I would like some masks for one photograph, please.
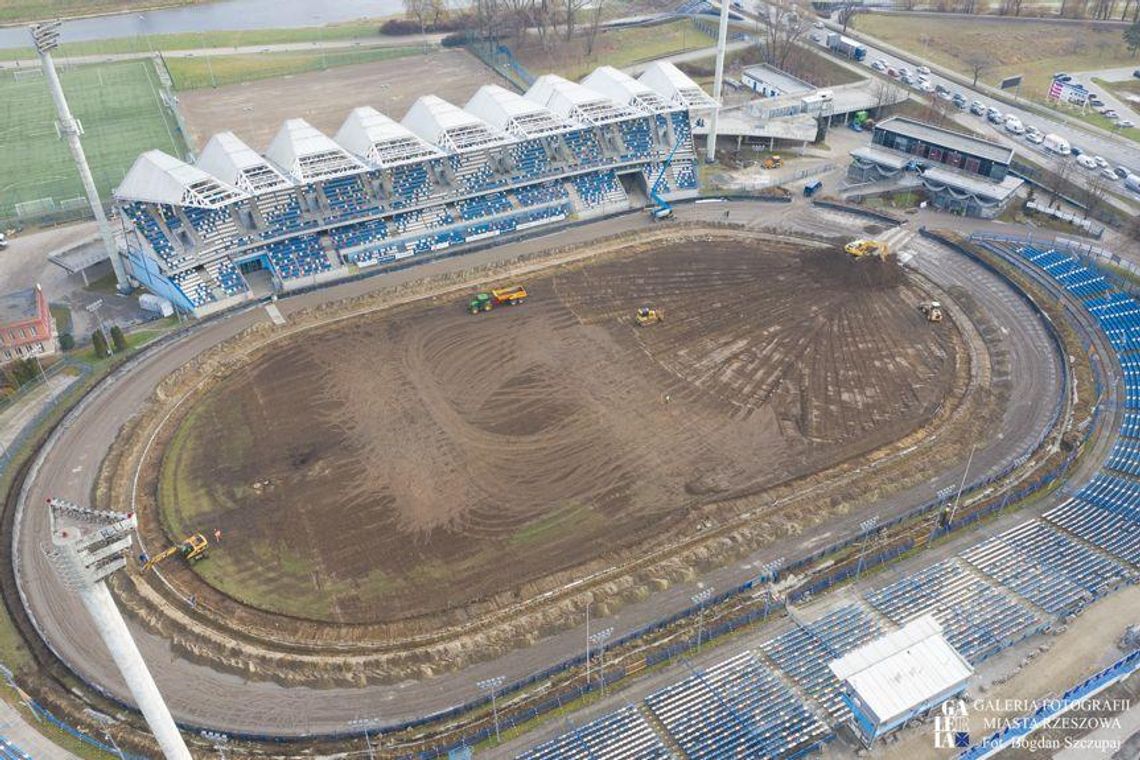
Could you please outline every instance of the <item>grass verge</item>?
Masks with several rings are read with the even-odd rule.
[[[253,81],[314,71],[341,66],[387,60],[422,54],[422,47],[378,47],[374,48],[331,50],[320,52],[292,52],[200,57],[174,57],[165,59],[176,90],[181,91]]]

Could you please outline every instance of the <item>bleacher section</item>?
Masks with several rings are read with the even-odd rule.
[[[519,188],[513,191],[515,198],[522,207],[541,205],[553,202],[566,201],[569,197],[565,187],[561,179],[550,182]]]
[[[580,130],[572,132],[564,133],[563,138],[573,157],[581,166],[589,166],[601,162],[603,158],[602,148],[595,133],[588,130]]]
[[[511,211],[513,207],[510,201],[504,194],[495,192],[482,195],[457,203],[462,220],[471,220]]]
[[[670,753],[653,731],[635,706],[629,705],[560,736],[519,756],[519,760],[652,760],[671,757]]]
[[[846,605],[809,624],[802,624],[762,644],[761,650],[824,707],[835,721],[841,721],[849,717],[850,711],[840,697],[840,684],[828,667],[828,663],[883,633],[877,623],[857,605]]]
[[[324,181],[319,185],[327,201],[333,217],[341,219],[366,214],[374,213],[381,208],[367,194],[362,184],[360,176],[345,176]]]
[[[1140,524],[1119,514],[1113,513],[1079,500],[1073,499],[1044,514],[1045,518],[1076,536],[1133,565],[1140,566]]]
[[[621,185],[613,171],[607,170],[578,175],[572,178],[572,183],[583,205],[588,208],[595,208],[603,205],[628,203],[628,199]]]
[[[622,155],[622,160],[634,160],[648,157],[652,155],[654,143],[650,123],[647,119],[642,118],[628,121],[619,122],[619,129],[625,146],[625,150]]]
[[[1000,592],[993,586],[963,570],[955,560],[949,559],[926,568],[889,586],[868,593],[865,598],[884,615],[900,626],[927,612],[933,613],[943,627],[947,639],[962,655],[975,664],[1028,635],[1040,621],[1031,612]]]
[[[732,757],[781,759],[793,757],[830,738],[832,732],[811,713],[797,697],[748,651],[704,671],[698,670],[689,678],[647,696],[645,702],[673,739],[691,760]]]
[[[276,273],[283,279],[288,279],[312,276],[331,269],[330,263],[322,250],[316,237],[311,235],[306,235],[276,242],[266,246],[262,250],[267,254]]]

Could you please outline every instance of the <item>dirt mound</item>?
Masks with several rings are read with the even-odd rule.
[[[462,300],[424,303],[291,339],[223,379],[186,416],[166,453],[160,499],[172,531],[224,531],[225,540],[197,570],[225,591],[253,606],[311,618],[366,622],[404,619],[518,589],[530,581],[649,541],[664,540],[700,506],[726,493],[761,489],[899,439],[929,419],[949,387],[956,365],[949,323],[932,330],[913,306],[922,298],[893,259],[854,261],[839,250],[802,250],[780,241],[751,245],[721,241],[672,245],[563,268],[525,282],[532,299],[522,306],[469,316]],[[665,310],[665,323],[639,329],[631,317],[641,304]]]

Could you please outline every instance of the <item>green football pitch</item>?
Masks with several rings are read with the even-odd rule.
[[[84,132],[82,142],[101,196],[106,203],[139,153],[155,147],[183,159],[187,149],[173,115],[161,97],[161,85],[152,60],[134,60],[61,69],[60,78],[73,115],[78,119]],[[85,204],[82,186],[66,142],[60,138],[56,113],[42,71],[0,72],[0,151],[5,169],[0,173],[0,222],[31,221],[38,215]]]

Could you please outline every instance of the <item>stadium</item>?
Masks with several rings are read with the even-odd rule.
[[[703,192],[695,133],[718,103],[672,63],[652,62],[638,78],[604,66],[577,82],[545,74],[523,94],[486,84],[462,108],[424,94],[399,122],[366,105],[353,109],[333,137],[291,118],[260,154],[230,131],[212,136],[193,164],[156,150],[141,154],[113,193],[122,255],[131,280],[192,318],[102,379],[47,433],[18,472],[5,509],[5,602],[44,675],[32,697],[75,724],[107,715],[120,755],[157,758],[170,741],[134,710],[148,701],[92,632],[78,575],[107,572],[107,586],[193,756],[631,758],[926,756],[946,706],[1047,668],[1037,691],[1064,695],[1006,731],[954,730],[940,756],[981,760],[1137,669],[1136,653],[1089,673],[1076,666],[1081,639],[1114,634],[1140,579],[1140,309],[1107,251],[970,228],[921,229],[901,215],[775,193],[730,198]],[[80,568],[63,562],[60,535],[94,552]],[[57,528],[61,513],[100,526],[87,535]],[[883,256],[855,256],[851,240],[883,240]]]
[[[496,85],[483,86],[462,109],[430,94],[418,99],[399,124],[369,106],[353,110],[332,140],[300,119],[287,120],[262,157],[229,132],[212,137],[194,167],[156,150],[141,155],[114,194],[124,223],[133,227],[129,252],[132,274],[150,289],[200,317],[253,296],[246,275],[266,271],[279,291],[344,277],[362,269],[574,218],[587,218],[630,208],[630,193],[672,199],[691,198],[699,189],[692,145],[691,112],[708,110],[714,102],[673,64],[658,61],[636,79],[610,67],[601,67],[578,84],[550,74],[541,78],[522,96]]]

